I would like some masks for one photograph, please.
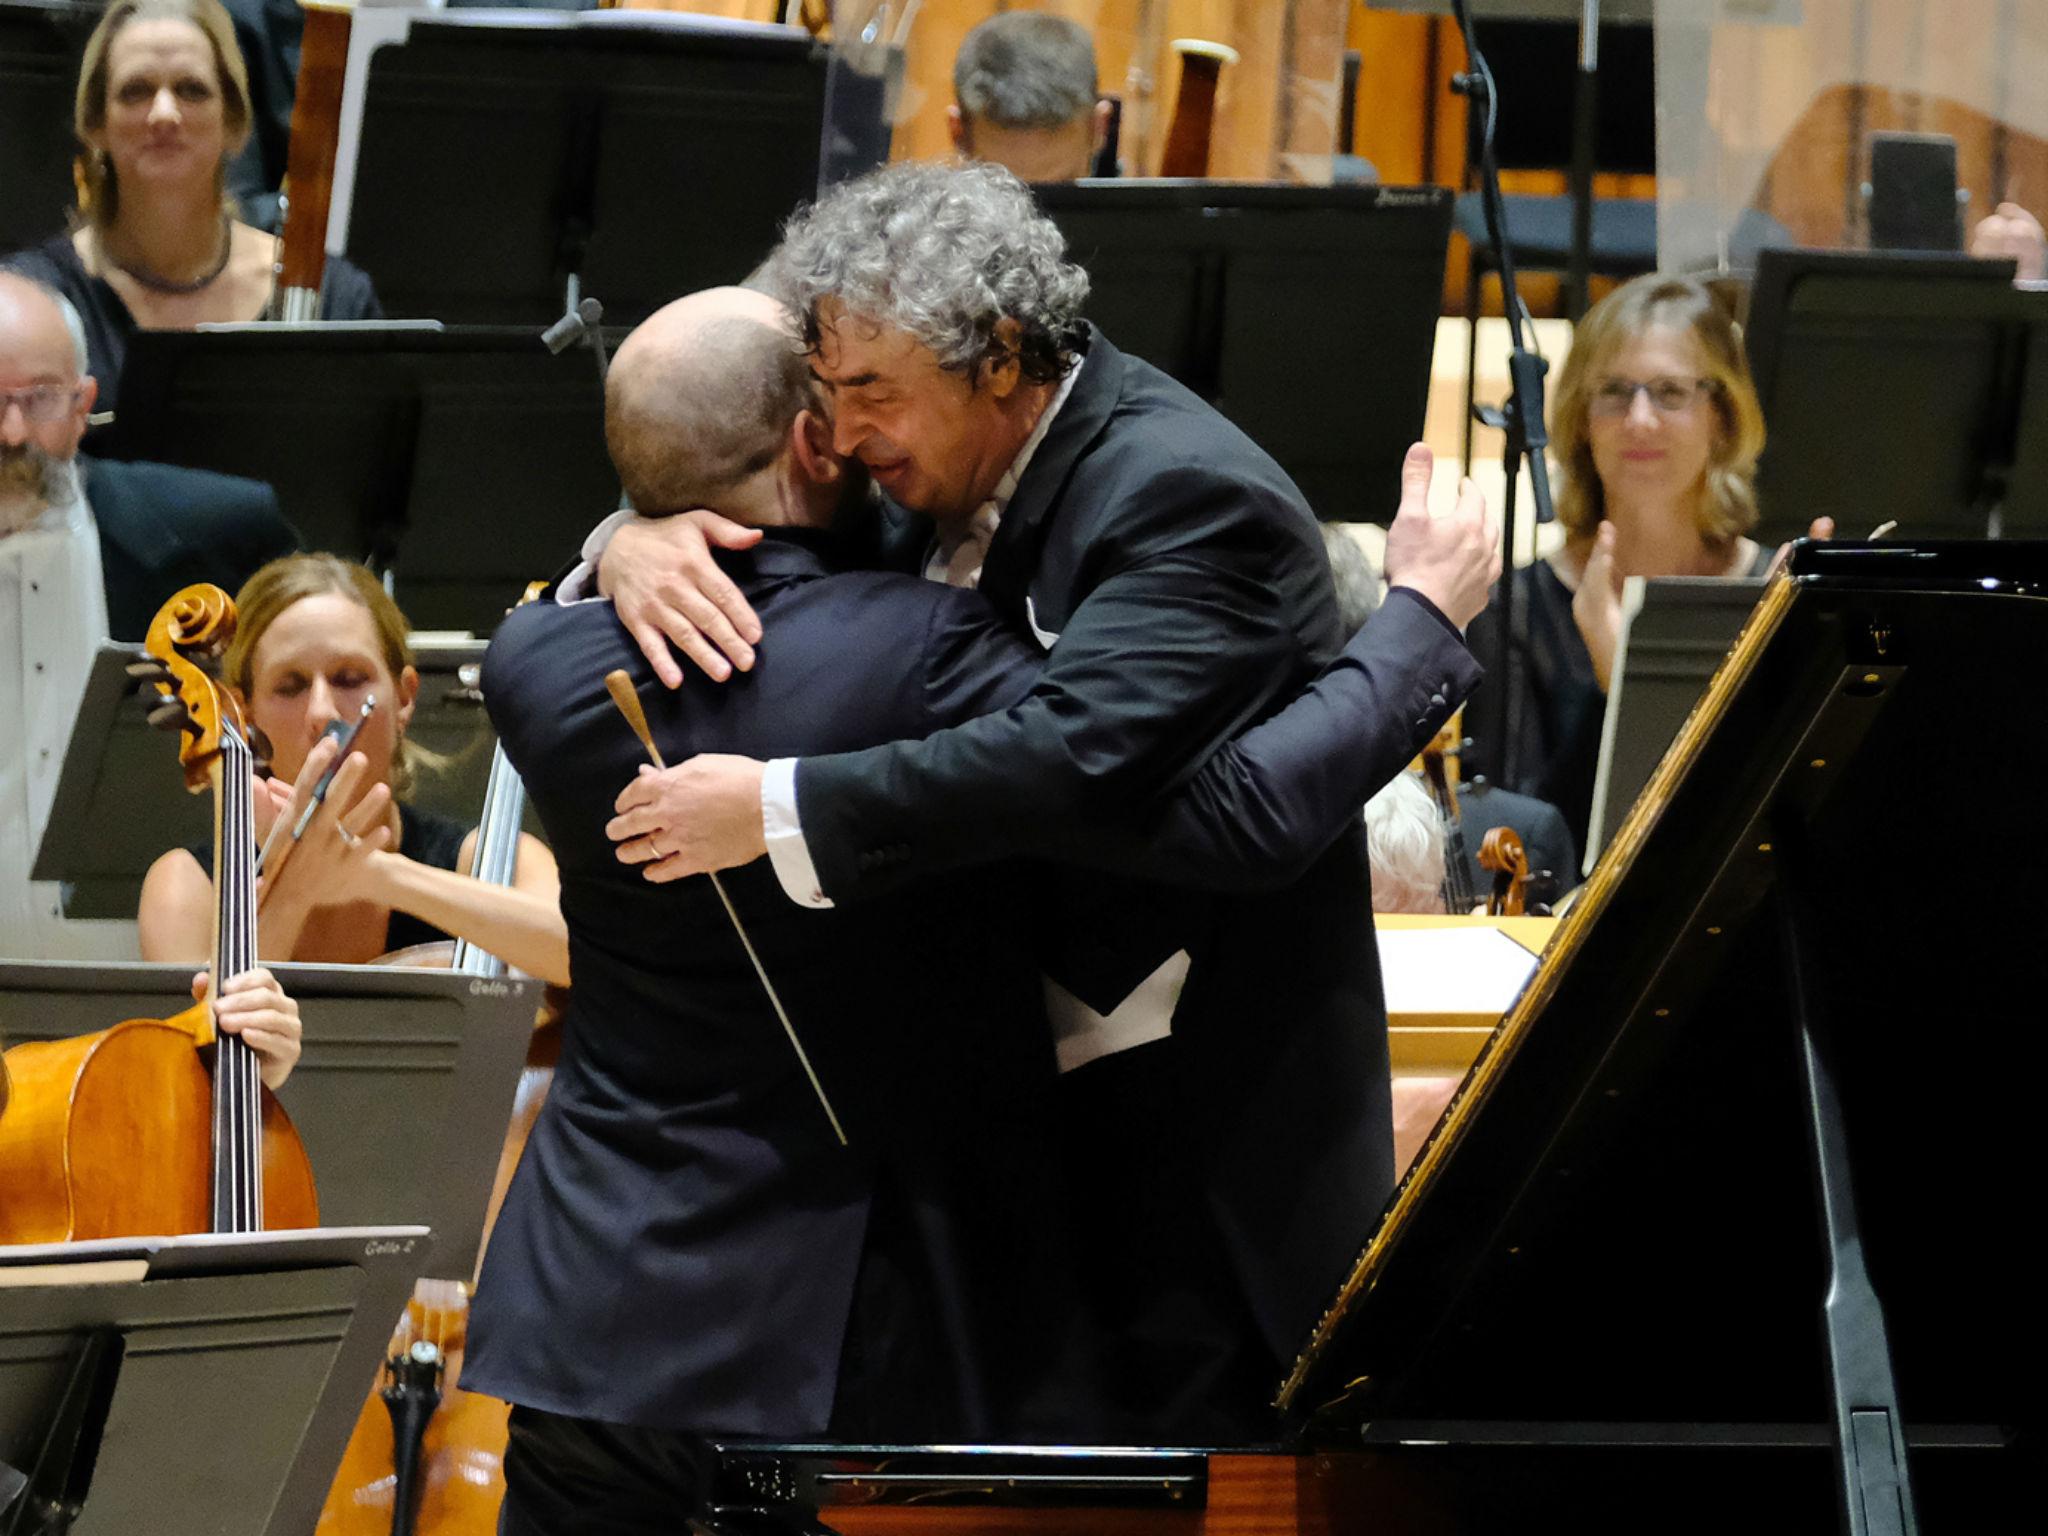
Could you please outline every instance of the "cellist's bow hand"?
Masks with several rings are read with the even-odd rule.
[[[258,967],[229,978],[212,1006],[216,1029],[239,1037],[256,1053],[263,1082],[274,1091],[284,1084],[300,1056],[302,1032],[299,1008],[268,969]],[[205,1001],[210,990],[210,974],[204,970],[195,975],[192,988],[195,1001]]]

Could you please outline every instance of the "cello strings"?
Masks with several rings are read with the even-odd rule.
[[[226,1231],[261,1230],[260,1075],[255,1054],[241,1038],[219,1033],[216,1040],[216,1121],[217,1215],[226,1217]],[[254,850],[251,817],[251,755],[238,733],[224,723],[221,855],[221,928],[216,982],[249,969],[255,958]]]

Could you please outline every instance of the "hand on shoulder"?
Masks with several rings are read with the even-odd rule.
[[[719,566],[712,549],[744,550],[758,542],[762,532],[702,509],[659,518],[633,518],[614,533],[599,559],[598,585],[664,685],[679,688],[684,676],[674,654],[679,650],[709,677],[723,682],[734,668],[750,670],[761,634],[760,622],[735,583]]]

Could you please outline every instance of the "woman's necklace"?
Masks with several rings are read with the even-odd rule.
[[[204,275],[189,281],[170,280],[144,267],[129,265],[109,250],[104,239],[99,242],[101,252],[114,267],[146,289],[166,295],[181,296],[197,293],[213,284],[227,268],[232,254],[233,240],[232,222],[224,217],[221,224],[221,244],[218,259]]]

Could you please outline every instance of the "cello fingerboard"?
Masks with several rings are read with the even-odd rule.
[[[262,1230],[262,1085],[256,1053],[237,1036],[216,1033],[214,1066],[212,1227],[215,1232],[253,1232]],[[255,759],[247,743],[232,725],[223,721],[216,813],[217,926],[214,976],[216,988],[257,964],[257,914],[252,777]]]

